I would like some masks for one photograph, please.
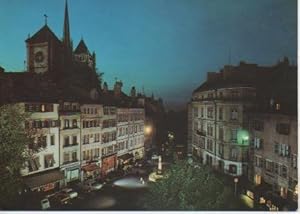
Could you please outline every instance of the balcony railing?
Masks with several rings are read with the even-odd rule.
[[[70,147],[80,145],[78,143],[75,143],[71,144],[64,144],[63,147],[65,148],[66,147]]]

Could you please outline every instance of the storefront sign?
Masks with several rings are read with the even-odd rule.
[[[54,183],[50,183],[48,184],[47,184],[42,187],[41,186],[41,190],[45,192],[48,191],[49,191],[55,188],[55,184]]]

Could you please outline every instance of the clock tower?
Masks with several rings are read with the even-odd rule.
[[[27,71],[41,74],[48,73],[52,73],[52,74],[56,73],[60,70],[62,63],[62,55],[61,57],[62,51],[62,44],[61,42],[46,24],[40,29],[40,30],[31,37],[26,40],[27,50]]]

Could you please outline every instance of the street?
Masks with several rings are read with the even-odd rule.
[[[78,198],[72,200],[70,204],[64,205],[59,206],[61,207],[50,208],[53,210],[142,210],[142,207],[139,201],[144,195],[147,190],[146,186],[142,188],[137,188],[131,185],[134,180],[138,185],[140,181],[140,177],[131,175],[117,180],[121,180],[125,181],[123,186],[116,186],[112,184],[114,183],[109,183],[99,190],[87,193],[80,192]],[[126,182],[128,179],[128,186],[126,186]]]

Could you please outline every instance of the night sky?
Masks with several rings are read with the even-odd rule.
[[[190,99],[192,91],[204,81],[208,71],[217,71],[230,62],[237,65],[241,60],[262,65],[272,65],[284,56],[288,56],[295,64],[297,59],[297,0],[291,0],[68,0],[71,35],[75,48],[82,36],[90,51],[95,51],[97,55],[97,68],[104,73],[104,79],[111,89],[116,78],[123,81],[125,93],[135,84],[138,91],[144,90],[147,96],[154,92],[155,97],[162,97],[165,103],[175,106],[183,105]],[[24,61],[26,57],[25,39],[39,30],[44,24],[44,14],[48,14],[48,24],[58,37],[62,37],[64,10],[65,0],[0,0],[0,65],[8,71],[24,71]]]

